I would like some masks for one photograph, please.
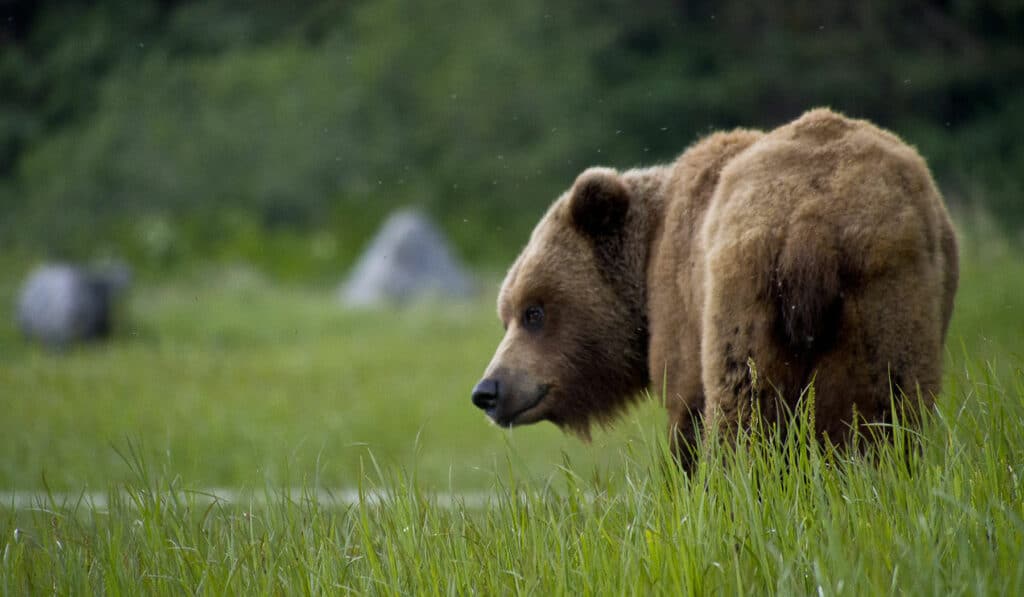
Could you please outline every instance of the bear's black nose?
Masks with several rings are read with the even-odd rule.
[[[498,384],[496,380],[492,379],[482,379],[474,388],[472,394],[472,403],[480,409],[487,410],[493,409],[497,405],[498,397]]]

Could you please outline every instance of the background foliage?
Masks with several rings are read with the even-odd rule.
[[[295,4],[158,0],[48,1],[0,0],[0,252],[77,258],[118,253],[143,268],[171,268],[199,257],[251,261],[282,276],[337,276],[389,209],[417,203],[434,214],[473,264],[496,267],[516,251],[542,210],[585,166],[598,163],[624,167],[670,159],[702,133],[726,126],[774,127],[814,105],[827,105],[893,129],[920,148],[954,206],[990,210],[1012,237],[1024,226],[1020,173],[1024,165],[1024,3],[1014,0],[815,2],[724,1],[477,2],[384,0],[341,3],[312,0]]]

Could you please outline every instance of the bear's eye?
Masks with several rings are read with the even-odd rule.
[[[544,311],[542,307],[535,305],[526,308],[523,313],[522,319],[524,327],[530,330],[538,330],[543,326],[544,318]]]

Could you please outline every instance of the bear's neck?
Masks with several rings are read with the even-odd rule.
[[[653,212],[647,210],[643,211],[659,217],[663,204],[663,198],[664,188],[670,173],[671,165],[658,165],[650,167],[630,169],[622,173],[622,178],[631,192],[634,198],[638,198],[644,201],[646,206],[653,208]]]
[[[628,170],[621,175],[631,193],[633,200],[640,202],[640,208],[632,211],[637,216],[630,219],[628,235],[640,241],[627,244],[636,248],[637,254],[633,256],[637,277],[636,283],[643,287],[642,303],[645,312],[647,303],[646,293],[648,268],[655,244],[661,235],[667,207],[667,187],[671,166],[667,165],[650,167]]]
[[[619,280],[620,288],[626,293],[625,300],[630,306],[633,336],[630,342],[636,367],[633,391],[640,391],[649,384],[647,363],[649,348],[648,271],[654,244],[661,234],[666,206],[666,196],[665,186],[670,166],[657,166],[648,168],[628,170],[621,175],[630,192],[632,201],[640,204],[630,211],[631,217],[627,219],[626,240],[621,246],[630,253],[624,256],[626,266],[621,273],[624,279]]]

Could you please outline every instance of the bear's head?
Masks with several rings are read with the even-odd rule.
[[[510,268],[498,296],[498,315],[506,331],[483,377],[473,390],[472,401],[497,424],[508,427],[547,420],[587,438],[591,421],[607,422],[648,384],[647,360],[646,269],[649,240],[645,227],[648,220],[635,189],[615,170],[593,167],[579,176],[570,190],[563,194],[550,208],[534,230],[528,244]]]

